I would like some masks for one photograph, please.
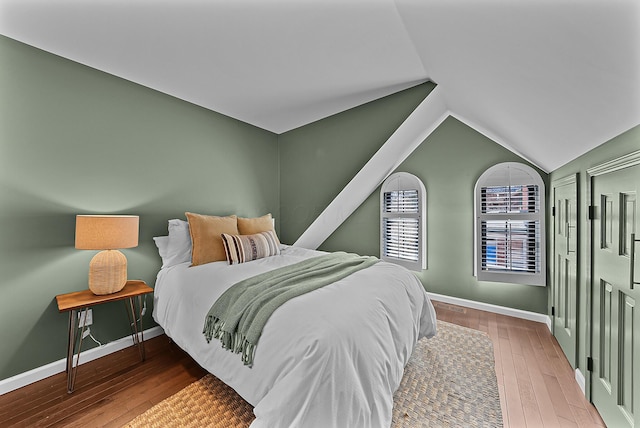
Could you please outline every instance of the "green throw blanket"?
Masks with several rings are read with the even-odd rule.
[[[335,282],[357,271],[370,266],[380,261],[375,257],[337,252],[308,259],[248,278],[233,285],[218,298],[207,314],[203,332],[208,342],[213,338],[220,339],[224,348],[240,354],[245,365],[252,366],[255,349],[263,328],[272,313],[282,304],[295,297]]]

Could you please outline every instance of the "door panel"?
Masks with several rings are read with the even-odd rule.
[[[600,306],[601,315],[600,322],[602,326],[600,330],[600,379],[603,384],[609,393],[611,393],[611,377],[613,360],[612,355],[612,340],[611,329],[614,324],[613,315],[614,317],[613,304],[613,289],[612,285],[601,279],[600,290],[601,297]]]
[[[636,364],[633,357],[633,348],[634,344],[633,325],[636,317],[635,308],[635,299],[625,295],[622,303],[621,326],[622,335],[621,339],[621,357],[620,368],[622,372],[620,377],[621,381],[620,394],[620,404],[624,412],[633,420],[634,409],[633,402],[633,375]]]
[[[577,349],[576,337],[577,297],[577,257],[576,253],[577,243],[577,180],[573,179],[564,184],[556,184],[553,188],[555,205],[554,232],[554,252],[553,305],[555,309],[553,332],[571,365],[575,368]]]
[[[633,225],[637,219],[636,212],[637,207],[636,202],[636,194],[622,193],[621,207],[623,211],[622,218],[626,220],[622,225],[623,230],[621,234],[624,238],[622,252],[626,256],[630,256],[632,243],[631,240],[631,236],[634,232],[634,228]]]
[[[625,427],[640,426],[640,364],[640,318],[635,307],[640,298],[640,291],[633,284],[637,262],[630,257],[634,255],[632,235],[640,231],[640,224],[637,213],[637,193],[640,186],[640,166],[633,166],[593,177],[592,198],[596,206],[596,215],[592,225],[593,265],[592,356],[594,360],[592,378],[592,400],[609,427]]]

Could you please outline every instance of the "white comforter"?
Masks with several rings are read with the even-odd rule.
[[[153,317],[171,338],[203,367],[233,388],[254,407],[255,419],[251,428],[272,427],[389,427],[391,422],[393,394],[400,384],[404,368],[419,338],[435,335],[435,313],[421,283],[411,272],[390,263],[380,262],[333,284],[293,299],[276,310],[266,324],[256,349],[253,367],[244,366],[239,355],[223,349],[217,339],[208,344],[202,332],[205,317],[213,302],[229,287],[242,279],[323,253],[294,247],[286,247],[281,255],[235,265],[219,262],[193,267],[187,263],[160,270],[155,288]]]

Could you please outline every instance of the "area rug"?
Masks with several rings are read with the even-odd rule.
[[[438,334],[434,339],[420,341],[407,366],[400,386],[394,397],[392,428],[439,427],[502,427],[502,417],[496,377],[492,342],[485,333],[438,320]],[[254,418],[251,405],[238,396],[234,391],[212,375],[207,375],[138,416],[125,427],[132,428],[203,427],[235,428],[248,427]]]

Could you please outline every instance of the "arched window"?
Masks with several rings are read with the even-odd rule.
[[[508,162],[498,164],[486,170],[475,184],[475,270],[478,280],[546,286],[545,249],[545,192],[543,180],[534,169],[521,163]]]
[[[412,270],[419,271],[426,268],[426,190],[421,180],[414,175],[404,172],[397,172],[388,177],[382,185],[380,196],[380,208],[381,212],[380,229],[380,252],[382,260],[398,264]]]

